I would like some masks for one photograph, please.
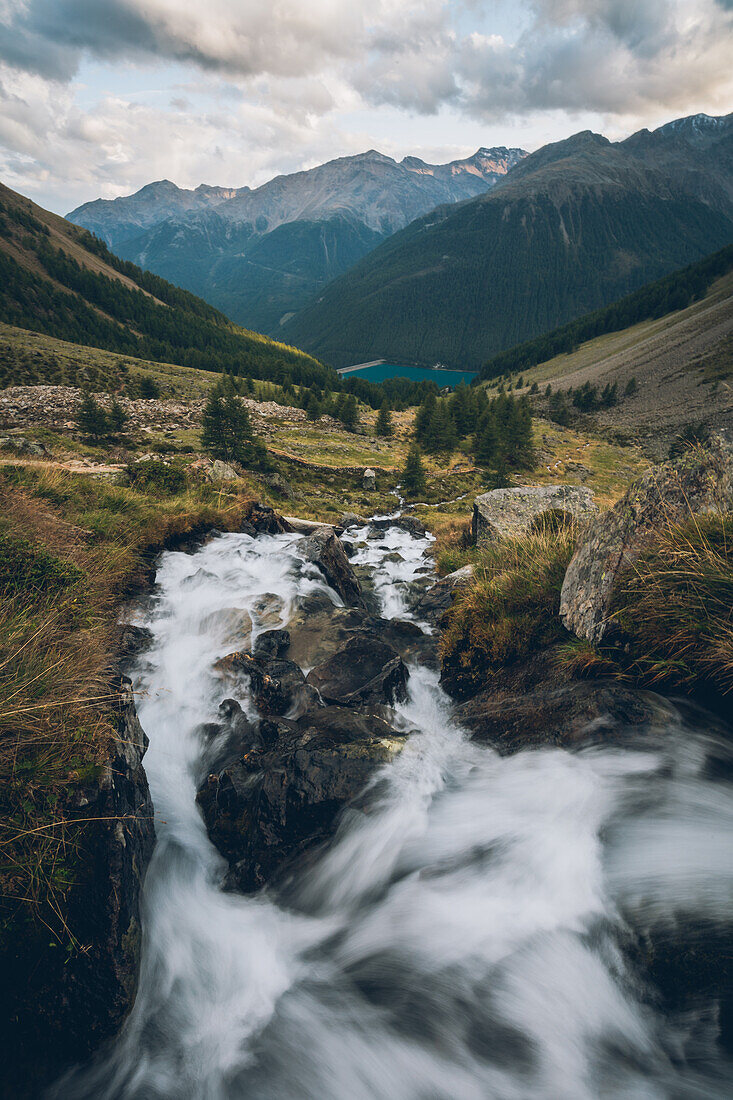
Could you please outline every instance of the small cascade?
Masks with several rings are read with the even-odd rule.
[[[51,1095],[64,1100],[504,1100],[708,1100],[730,1096],[730,1069],[719,1038],[732,1025],[710,983],[687,981],[682,960],[709,947],[730,955],[733,827],[730,748],[701,719],[691,722],[667,707],[664,723],[636,743],[525,751],[506,757],[472,742],[456,722],[435,670],[412,663],[406,700],[395,707],[410,737],[392,762],[383,766],[369,812],[347,812],[333,838],[282,897],[275,886],[248,897],[223,890],[225,864],[209,839],[195,799],[202,768],[201,725],[214,720],[223,693],[213,665],[234,647],[251,619],[252,637],[289,623],[298,604],[317,593],[338,607],[340,599],[299,552],[299,535],[215,537],[195,553],[167,552],[160,561],[155,594],[139,621],[154,637],[133,673],[140,719],[151,741],[145,762],[156,810],[157,844],[145,884],[142,969],[135,1007],[114,1047],[58,1084]],[[393,525],[371,539],[366,528],[350,531],[355,563],[369,571],[384,618],[410,618],[411,589],[430,566],[429,541]],[[257,713],[245,692],[238,701],[251,719]]]

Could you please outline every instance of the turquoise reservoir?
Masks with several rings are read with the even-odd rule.
[[[448,387],[455,388],[462,382],[469,384],[476,376],[476,372],[401,366],[387,363],[379,363],[342,374],[343,379],[356,378],[362,378],[371,382],[381,382],[387,379],[400,377],[418,381],[433,381],[440,387]]]

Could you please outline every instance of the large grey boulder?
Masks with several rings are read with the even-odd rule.
[[[492,490],[477,497],[474,503],[472,527],[474,540],[477,544],[522,536],[534,528],[545,517],[554,517],[560,521],[582,521],[594,516],[598,510],[593,499],[593,492],[586,487],[565,485],[547,485],[543,486],[524,486]]]
[[[564,625],[576,635],[597,643],[606,635],[610,626],[609,611],[613,589],[620,574],[631,566],[641,552],[650,545],[659,531],[685,522],[693,515],[733,511],[733,449],[718,437],[707,450],[692,450],[678,460],[654,467],[632,484],[624,496],[616,505],[593,522],[567,569],[561,593],[560,612]]]
[[[365,607],[359,581],[348,559],[340,540],[331,529],[326,528],[316,532],[300,541],[299,548],[305,559],[316,565],[328,583],[340,595],[346,605]]]

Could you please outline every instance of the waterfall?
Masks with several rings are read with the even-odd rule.
[[[706,987],[669,997],[664,959],[674,986],[676,956],[685,949],[730,944],[733,820],[729,748],[702,715],[690,720],[670,706],[665,720],[637,740],[569,752],[558,748],[526,751],[507,757],[472,742],[456,723],[434,670],[411,666],[408,699],[396,709],[412,732],[402,752],[379,772],[378,795],[368,813],[346,812],[332,841],[283,898],[273,889],[246,897],[222,891],[224,863],[208,838],[194,799],[202,774],[201,724],[213,720],[223,694],[213,663],[237,646],[236,617],[248,612],[257,631],[287,623],[299,600],[317,591],[341,603],[316,569],[299,555],[297,535],[215,537],[195,553],[166,552],[158,569],[156,590],[138,619],[154,636],[133,672],[140,719],[151,741],[145,763],[156,811],[157,844],[144,889],[142,966],[135,1008],[113,1047],[54,1086],[53,1097],[106,1100],[561,1100],[710,1098],[730,1096],[730,1069],[717,1038],[722,1024],[717,998]],[[352,531],[356,562],[369,569],[385,617],[406,616],[410,586],[425,568],[427,541],[392,526],[378,541]],[[254,718],[253,702],[243,695],[241,705]]]

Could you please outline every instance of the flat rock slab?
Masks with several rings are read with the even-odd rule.
[[[721,438],[716,438],[706,450],[692,450],[678,460],[654,467],[633,483],[622,499],[611,509],[593,521],[567,569],[561,592],[560,612],[564,625],[578,636],[597,644],[612,628],[609,613],[614,586],[621,573],[630,568],[643,550],[653,544],[656,536],[666,528],[685,523],[694,515],[715,514],[733,510],[733,449]]]
[[[581,486],[550,485],[546,486],[525,486],[492,490],[477,497],[474,503],[472,527],[474,540],[477,544],[517,537],[528,533],[544,518],[562,523],[586,520],[596,515],[598,510],[591,490]]]

